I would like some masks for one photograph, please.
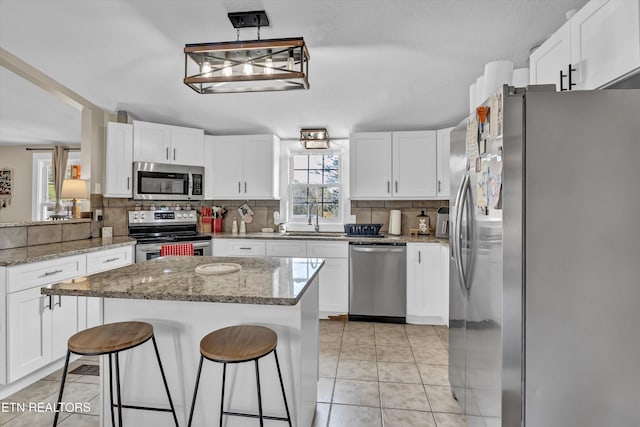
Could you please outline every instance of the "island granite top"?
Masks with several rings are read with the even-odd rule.
[[[310,258],[262,258],[228,257],[191,257],[167,256],[92,275],[47,286],[41,289],[41,294],[133,299],[215,302],[247,304],[278,305],[296,305],[324,263],[324,259]],[[233,273],[218,275],[199,274],[195,272],[196,266],[215,263],[235,263],[241,265],[241,271]]]
[[[27,263],[57,258],[63,256],[68,256],[108,249],[129,245],[134,245],[137,241],[126,236],[119,237],[86,239],[40,245],[28,246],[10,249],[6,249],[0,250],[0,267]]]

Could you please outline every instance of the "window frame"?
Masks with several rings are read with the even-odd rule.
[[[52,166],[52,156],[51,152],[45,152],[43,153],[34,153],[32,159],[32,196],[32,220],[37,221],[43,221],[48,219],[47,212],[45,209],[45,204],[55,202],[55,200],[48,200],[48,176],[49,170]],[[67,165],[65,173],[65,178],[70,177],[71,169],[71,164],[79,164],[81,161],[81,155],[79,151],[68,151]],[[52,210],[49,215],[53,214]]]

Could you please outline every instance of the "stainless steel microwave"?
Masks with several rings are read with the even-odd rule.
[[[204,196],[204,167],[198,166],[190,166],[144,162],[133,162],[133,199],[138,200],[202,200]]]

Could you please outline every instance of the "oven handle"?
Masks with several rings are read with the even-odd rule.
[[[155,243],[151,244],[137,244],[137,250],[141,252],[155,252],[161,250],[162,243]],[[184,242],[166,242],[166,244],[173,244],[192,243],[194,246],[194,248],[205,248],[211,245],[211,240],[204,240],[206,241]]]

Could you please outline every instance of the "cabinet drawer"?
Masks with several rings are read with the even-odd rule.
[[[303,241],[270,241],[266,243],[266,257],[307,257],[307,243]]]
[[[307,257],[314,258],[348,258],[348,242],[309,242],[307,248]]]
[[[127,246],[125,247],[120,247],[91,253],[87,254],[87,274],[92,274],[113,269],[131,264],[132,263],[133,253],[132,246]]]
[[[31,288],[37,286],[45,285],[85,275],[86,271],[86,259],[84,255],[73,256],[38,262],[31,263],[7,268],[8,289],[8,293],[11,293]]]
[[[213,256],[245,256],[264,257],[266,252],[265,243],[264,241],[254,240],[243,240],[229,239],[227,240],[217,239],[213,241]]]

